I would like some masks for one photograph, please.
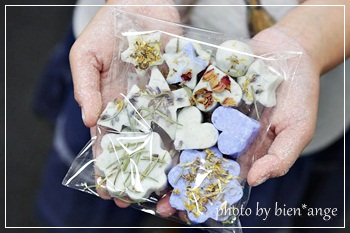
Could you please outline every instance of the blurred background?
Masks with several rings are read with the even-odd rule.
[[[42,6],[38,7],[32,6],[6,6],[6,128],[7,132],[6,137],[6,219],[6,227],[40,227],[40,223],[35,217],[35,202],[52,140],[53,124],[40,116],[33,111],[33,99],[45,65],[52,51],[63,38],[71,22],[73,7],[67,6]],[[161,225],[163,220],[151,217],[145,222],[145,226]],[[59,1],[50,1],[50,4],[65,4],[70,5],[75,4],[75,0],[61,0]],[[7,4],[18,5],[28,3],[27,1],[12,0],[4,2]],[[28,231],[39,232],[44,232],[44,229],[28,229]],[[35,4],[49,4],[44,0],[38,0]],[[3,149],[5,140],[1,140],[1,146]],[[345,232],[345,230],[339,230],[334,232]],[[4,81],[0,85],[4,88]],[[4,95],[0,99],[4,102]],[[1,114],[2,120],[5,114]]]
[[[51,144],[53,126],[49,121],[38,116],[33,110],[33,98],[44,67],[52,51],[59,41],[63,38],[68,26],[71,22],[73,7],[64,7],[6,6],[6,13],[6,124],[7,128],[6,149],[6,186],[7,190],[6,203],[6,227],[27,227],[40,226],[34,213],[35,201],[38,189]],[[60,0],[58,4],[74,4],[75,0]],[[26,4],[26,1],[7,1],[7,4]],[[36,1],[36,4],[47,4],[47,1]],[[51,0],[51,4],[56,3]],[[39,228],[34,231],[39,232]]]
[[[23,4],[28,4],[28,1],[20,1],[16,0],[5,2],[15,6],[6,6],[6,136],[6,215],[5,222],[7,227],[43,227],[36,214],[36,202],[40,185],[42,181],[52,142],[54,125],[50,120],[41,116],[34,109],[34,98],[36,94],[47,63],[53,51],[65,37],[72,22],[72,15],[74,6],[17,6]],[[161,226],[174,224],[167,220],[163,220],[148,214],[144,214],[143,226]],[[72,0],[62,0],[58,1],[50,1],[50,5],[74,5],[76,1]],[[45,229],[24,229],[28,232],[45,232]],[[48,5],[47,0],[35,1],[36,5]],[[152,232],[162,232],[161,228]],[[0,144],[4,149],[3,139]],[[5,96],[0,96],[3,102]],[[5,114],[1,114],[2,120]],[[0,83],[4,87],[4,82]]]

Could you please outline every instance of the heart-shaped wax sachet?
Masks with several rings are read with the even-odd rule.
[[[242,99],[242,91],[239,85],[229,76],[211,64],[206,70],[201,79],[195,88],[193,92],[193,96],[196,100],[196,105],[200,110],[205,112],[210,111],[216,107],[219,102],[223,106],[237,107]]]
[[[178,116],[178,123],[181,124],[177,126],[176,134],[174,143],[175,149],[179,150],[190,149],[203,149],[211,147],[215,145],[217,141],[218,137],[218,132],[215,128],[212,123],[202,123],[203,117],[199,109],[193,106],[189,107],[183,108],[180,112]]]
[[[249,146],[254,140],[259,132],[260,124],[259,122],[247,116],[235,109],[228,107],[221,107],[216,108],[212,115],[212,122],[216,128],[221,132],[218,138],[218,147],[221,153],[228,155],[234,158],[238,157],[246,151]]]

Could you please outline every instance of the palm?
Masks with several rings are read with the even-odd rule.
[[[284,175],[288,171],[304,148],[310,142],[315,127],[318,101],[319,85],[319,75],[314,70],[311,62],[307,54],[303,54],[301,57],[289,60],[288,64],[290,68],[297,68],[295,74],[290,76],[283,82],[277,90],[277,105],[273,108],[264,110],[260,120],[261,126],[260,133],[255,141],[245,154],[241,156],[238,160],[241,166],[241,175],[243,182],[246,177],[249,184],[253,186],[258,185],[267,179]],[[261,41],[281,45],[274,51],[289,51],[293,50],[289,37],[286,39],[283,34],[276,33],[273,31],[268,30],[258,35],[255,39]],[[160,214],[166,217],[170,214],[176,211],[170,206],[168,194],[162,200],[158,202],[157,209]],[[261,43],[258,49],[254,50],[259,54],[275,52],[272,50],[261,49]],[[252,48],[256,42],[251,41]]]
[[[319,76],[313,67],[312,62],[304,50],[303,56],[290,59],[287,63],[290,69],[289,73],[290,75],[280,86],[277,90],[277,105],[272,109],[265,109],[261,121],[262,129],[255,143],[241,159],[244,164],[243,176],[247,175],[248,184],[255,186],[267,179],[284,175],[293,164],[305,147],[311,140],[315,127],[317,112],[319,89]],[[283,51],[292,51],[295,47],[295,43],[289,38],[274,29],[268,29],[258,35],[255,39],[281,45],[277,49]]]

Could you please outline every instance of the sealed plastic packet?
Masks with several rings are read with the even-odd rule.
[[[187,225],[202,227],[213,227],[212,231],[221,231],[228,227],[236,227],[235,232],[240,231],[239,215],[244,208],[249,198],[250,187],[246,182],[246,174],[254,160],[254,152],[261,142],[256,141],[258,133],[262,139],[266,130],[260,123],[260,117],[266,109],[272,109],[278,102],[277,87],[280,91],[288,91],[288,85],[280,85],[292,76],[296,67],[290,67],[289,59],[298,59],[302,53],[295,51],[278,51],[270,45],[256,41],[239,40],[227,35],[177,24],[126,12],[121,9],[115,9],[115,52],[108,78],[114,86],[115,95],[106,106],[98,122],[96,135],[79,154],[76,158],[63,181],[63,185],[105,198],[109,198],[149,213],[173,219]],[[161,204],[171,208],[170,213],[160,213],[156,210]]]

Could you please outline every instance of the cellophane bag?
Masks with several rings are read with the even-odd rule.
[[[252,40],[237,39],[233,36],[173,23],[124,11],[123,8],[114,8],[115,26],[115,43],[114,54],[108,77],[113,96],[100,116],[96,129],[96,134],[77,156],[63,181],[65,186],[89,193],[151,214],[181,222],[186,226],[207,227],[216,232],[226,231],[231,227],[234,232],[241,232],[239,217],[249,198],[250,188],[246,181],[247,174],[254,160],[255,152],[263,142],[269,123],[261,125],[261,118],[265,111],[273,109],[278,103],[278,92],[288,92],[289,85],[281,85],[293,76],[296,66],[291,66],[289,61],[301,57],[301,51],[277,51],[275,45]]]

